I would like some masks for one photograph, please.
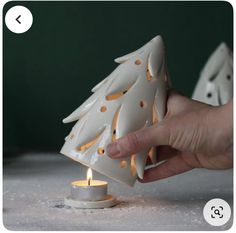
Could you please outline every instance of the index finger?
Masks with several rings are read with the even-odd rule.
[[[120,138],[113,143],[112,143],[107,146],[107,150],[110,157],[115,158],[117,158],[126,157],[136,153],[144,149],[148,149],[152,146],[164,145],[168,145],[169,139],[169,131],[168,129],[162,121],[160,124],[143,129],[137,131],[129,134],[128,135],[121,138]]]

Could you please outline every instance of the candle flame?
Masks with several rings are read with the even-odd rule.
[[[91,168],[88,168],[87,173],[87,180],[92,180],[92,172]]]

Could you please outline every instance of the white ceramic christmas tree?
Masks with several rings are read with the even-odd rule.
[[[233,62],[232,53],[225,43],[221,43],[210,57],[207,62],[202,71],[199,79],[194,91],[192,98],[199,101],[216,106],[226,104],[233,96]]]
[[[120,64],[111,74],[92,89],[93,95],[69,116],[62,121],[65,123],[76,121],[77,122],[68,136],[62,149],[61,153],[107,176],[132,186],[138,176],[142,178],[148,154],[155,164],[155,149],[144,150],[128,158],[118,160],[112,159],[107,155],[106,146],[117,139],[129,133],[152,125],[162,120],[165,114],[166,108],[166,95],[169,82],[166,69],[164,45],[161,36],[157,36],[141,48],[134,52],[114,60]]]

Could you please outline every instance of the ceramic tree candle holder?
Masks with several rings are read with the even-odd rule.
[[[233,96],[233,62],[232,53],[225,43],[221,43],[210,57],[207,62],[202,71],[199,79],[194,91],[192,98],[199,101],[216,106],[226,104]]]
[[[89,98],[78,108],[62,121],[65,123],[77,121],[70,134],[66,137],[64,145],[61,150],[61,153],[103,174],[116,180],[132,186],[138,176],[142,179],[147,157],[149,155],[155,164],[155,149],[151,148],[132,155],[128,158],[119,160],[110,158],[107,154],[106,148],[108,144],[129,133],[158,123],[163,119],[166,111],[166,95],[169,84],[165,60],[165,54],[163,41],[161,36],[157,36],[138,50],[134,52],[116,59],[114,61],[120,64],[111,74],[92,89],[93,95]]]

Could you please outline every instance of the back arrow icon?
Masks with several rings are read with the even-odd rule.
[[[19,20],[19,19],[21,16],[20,14],[16,19],[16,20],[20,25],[21,23]]]

